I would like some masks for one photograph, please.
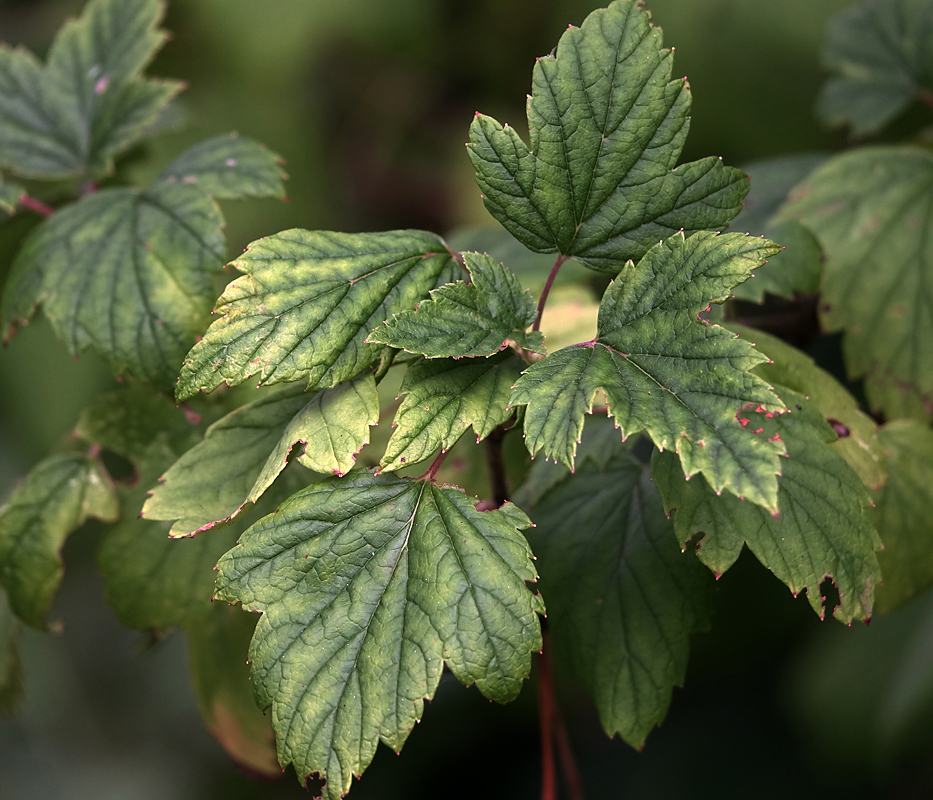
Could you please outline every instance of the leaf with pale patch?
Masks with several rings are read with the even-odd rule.
[[[159,178],[167,182],[197,186],[204,194],[221,199],[240,199],[246,197],[284,197],[282,159],[263,145],[234,133],[229,135],[216,137],[198,144],[181,154],[161,171]]]
[[[561,350],[530,366],[515,385],[510,403],[528,406],[524,422],[526,445],[533,456],[540,452],[571,467],[585,417],[602,391],[624,438],[645,429],[659,448],[677,451],[686,476],[702,472],[719,491],[724,488],[772,510],[777,509],[777,478],[783,446],[743,428],[736,417],[742,407],[784,408],[780,398],[750,369],[767,359],[726,329],[700,321],[697,315],[712,302],[720,302],[777,248],[772,242],[736,234],[698,233],[686,240],[681,233],[653,247],[637,265],[629,261],[606,291],[600,307],[597,339]]]
[[[624,259],[641,257],[654,243],[682,229],[688,234],[701,229],[723,229],[738,212],[749,185],[747,175],[713,157],[675,167],[688,133],[691,98],[686,79],[670,80],[674,52],[662,48],[662,31],[652,24],[649,13],[633,0],[618,0],[606,8],[592,12],[580,28],[571,26],[562,36],[554,55],[538,58],[533,71],[533,89],[526,106],[531,140],[530,149],[513,129],[479,113],[471,125],[468,149],[488,211],[530,250],[571,255],[593,269],[615,273]]]
[[[215,203],[196,188],[161,183],[141,192],[130,189],[104,189],[56,212],[32,232],[15,259],[7,284],[0,313],[8,326],[7,340],[17,325],[29,319],[38,303],[67,347],[75,355],[89,348],[98,352],[115,373],[128,372],[161,387],[171,387],[185,354],[206,323],[214,296],[213,279],[226,257],[221,214]]]
[[[331,478],[297,493],[272,514],[253,525],[218,565],[217,598],[263,613],[250,648],[253,684],[260,707],[270,708],[280,764],[293,764],[301,781],[316,772],[326,779],[326,796],[335,800],[349,790],[353,776],[361,774],[371,760],[379,740],[399,750],[437,687],[445,663],[462,683],[474,683],[487,697],[502,702],[514,699],[530,669],[530,653],[542,648],[538,614],[544,612],[542,601],[524,583],[536,579],[530,548],[519,531],[531,522],[510,502],[495,511],[477,512],[474,500],[457,488],[385,476],[356,473],[340,479]]]
[[[115,491],[99,460],[85,454],[56,454],[39,463],[16,489],[0,511],[0,583],[7,592],[11,608],[18,617],[31,626],[42,629],[64,571],[60,551],[68,536],[91,518],[114,521],[120,512]]]
[[[141,72],[165,40],[165,34],[156,29],[165,7],[156,0],[92,0],[80,19],[65,24],[52,46],[44,66],[28,51],[0,45],[0,163],[26,177],[51,179],[72,177],[97,178],[111,172],[113,159],[137,142],[182,87],[182,83],[141,79]]]
[[[594,699],[604,728],[609,735],[619,734],[630,745],[641,748],[649,732],[665,718],[674,686],[684,682],[690,634],[710,626],[714,582],[691,553],[680,553],[657,492],[644,468],[617,439],[610,451],[582,458],[574,475],[561,467],[536,464],[531,477],[543,466],[562,475],[550,477],[528,510],[537,527],[530,537],[538,559],[542,590],[547,596],[551,640]],[[587,427],[589,433],[611,441],[611,426],[605,422]]]
[[[880,373],[926,397],[933,396],[933,300],[927,288],[933,281],[933,239],[926,234],[933,218],[933,154],[915,147],[880,146],[857,149],[832,158],[795,189],[780,216],[799,219],[815,233],[825,252],[820,311],[824,329],[844,331],[843,350],[848,372],[854,378]],[[897,411],[884,404],[881,409],[892,414]]]
[[[893,610],[933,586],[933,433],[928,426],[912,420],[898,420],[881,427],[881,438],[887,450],[889,478],[885,487],[875,495],[875,507],[872,512],[872,519],[884,544],[884,550],[879,556],[884,578],[883,584],[879,587],[877,607],[883,611]]]
[[[853,135],[862,136],[876,132],[892,121],[914,101],[930,94],[933,86],[933,7],[924,0],[868,0],[845,10],[830,22],[821,60],[832,74],[818,97],[817,112],[822,121],[832,125],[849,125]]]
[[[400,390],[405,396],[395,416],[394,429],[381,462],[382,471],[392,471],[423,460],[439,449],[449,450],[471,425],[479,441],[489,436],[496,427],[508,421],[513,413],[509,406],[509,396],[524,363],[518,356],[504,353],[487,359],[436,359],[416,362],[407,371]]]
[[[214,308],[218,317],[185,360],[175,394],[179,399],[258,377],[258,385],[305,380],[310,388],[329,388],[354,377],[378,360],[385,347],[364,340],[384,320],[425,300],[431,289],[452,279],[457,264],[441,238],[418,230],[365,234],[349,234],[292,229],[254,242],[232,265],[246,274],[229,284]]]
[[[439,287],[431,292],[431,299],[420,303],[415,310],[400,312],[379,326],[368,338],[368,342],[379,342],[430,358],[491,356],[508,346],[509,341],[533,352],[543,352],[543,335],[538,331],[525,332],[536,318],[536,304],[531,295],[522,289],[515,274],[487,254],[463,253],[472,283],[459,282]]]
[[[747,411],[748,427],[759,426],[763,437],[778,438],[786,444],[787,454],[779,480],[778,515],[727,494],[719,494],[701,477],[687,482],[672,454],[655,452],[652,462],[652,477],[673,520],[678,541],[685,547],[698,533],[704,535],[697,545],[698,558],[719,576],[734,563],[746,543],[755,556],[796,594],[806,589],[809,604],[822,617],[825,610],[819,589],[824,579],[831,577],[839,593],[840,605],[833,609],[834,616],[845,623],[870,618],[875,588],[881,574],[875,551],[882,546],[870,518],[871,500],[858,476],[832,447],[837,435],[809,401],[788,389],[777,387],[792,411],[776,415]]]

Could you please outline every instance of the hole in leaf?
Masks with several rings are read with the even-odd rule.
[[[820,592],[824,613],[832,614],[835,609],[839,606],[840,602],[839,592],[832,578],[827,576],[823,580],[820,585]]]

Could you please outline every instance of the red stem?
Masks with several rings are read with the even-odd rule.
[[[532,327],[532,331],[539,331],[546,301],[554,281],[561,266],[568,257],[563,255],[559,255],[554,264],[549,274],[538,303],[537,312],[537,316]]]
[[[541,654],[537,663],[538,670],[537,679],[540,733],[542,756],[542,771],[541,800],[556,800],[556,766],[554,758],[552,725],[554,718],[554,695],[549,656],[547,650],[547,640],[545,639]]]
[[[446,458],[448,454],[448,451],[442,450],[430,467],[427,472],[420,476],[418,480],[427,480],[433,482],[438,471]]]
[[[26,208],[35,212],[45,217],[50,217],[55,213],[54,209],[41,201],[27,194],[23,194],[19,199],[19,204]]]

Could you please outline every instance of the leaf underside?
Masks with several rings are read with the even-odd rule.
[[[228,285],[215,308],[216,319],[185,360],[176,390],[178,400],[228,384],[232,386],[254,377],[259,385],[306,380],[309,388],[329,388],[354,377],[378,360],[385,347],[365,342],[368,334],[392,314],[415,307],[434,287],[450,281],[458,267],[443,241],[436,235],[413,230],[368,234],[347,234],[293,229],[256,241],[232,265],[245,274]]]
[[[671,453],[654,453],[651,472],[668,512],[672,514],[678,540],[685,546],[699,533],[704,534],[697,547],[698,558],[719,576],[734,563],[746,543],[755,556],[796,594],[806,589],[809,604],[821,617],[825,614],[819,588],[825,577],[831,578],[839,592],[840,605],[832,611],[840,621],[867,620],[871,614],[875,585],[879,582],[880,570],[875,552],[881,545],[870,519],[871,499],[857,475],[831,446],[837,435],[807,400],[788,389],[777,388],[793,410],[777,415],[749,413],[749,426],[761,426],[764,436],[779,436],[787,445],[787,456],[779,481],[779,512],[777,517],[762,508],[714,491],[702,477],[687,482]]]
[[[541,576],[541,588],[548,598],[549,624],[552,642],[593,697],[606,733],[620,735],[629,744],[640,749],[650,731],[664,719],[674,686],[684,683],[690,633],[709,627],[714,581],[691,553],[681,553],[647,470],[632,457],[624,444],[615,441],[612,453],[583,459],[574,475],[564,470],[556,483],[551,482],[530,511],[537,525],[531,536]],[[606,422],[587,432],[609,439]]]
[[[259,520],[218,563],[217,597],[263,613],[251,645],[252,680],[260,707],[270,708],[281,765],[293,763],[301,781],[314,772],[326,779],[326,797],[338,799],[371,761],[379,739],[398,751],[423,712],[423,700],[433,695],[445,663],[461,682],[474,683],[486,696],[503,703],[515,697],[530,668],[530,653],[542,647],[537,615],[543,612],[543,603],[524,583],[536,579],[529,546],[518,530],[531,524],[522,512],[510,503],[495,511],[478,512],[472,499],[456,488],[391,477],[358,473],[318,483],[293,496],[274,514]]]
[[[740,425],[737,413],[746,406],[782,409],[783,404],[766,383],[748,371],[766,359],[749,345],[721,327],[699,321],[697,314],[727,296],[730,289],[778,249],[772,242],[736,234],[699,233],[685,240],[681,233],[653,247],[637,265],[629,262],[608,288],[600,307],[596,340],[560,350],[528,368],[516,384],[510,403],[528,405],[524,423],[526,445],[533,456],[540,451],[572,468],[585,414],[593,408],[596,396],[602,391],[624,438],[645,429],[657,447],[677,451],[686,476],[702,472],[718,490],[725,489],[772,510],[777,508],[777,482],[783,445],[754,434]]]
[[[580,28],[571,26],[562,36],[554,55],[538,58],[533,71],[533,89],[527,103],[530,149],[513,129],[478,113],[471,126],[468,150],[488,211],[530,250],[571,255],[593,269],[615,273],[625,259],[641,257],[650,246],[682,229],[687,235],[701,229],[723,229],[738,212],[749,185],[747,175],[713,157],[675,167],[688,133],[691,97],[686,79],[670,81],[673,53],[661,47],[661,30],[651,23],[649,12],[632,0],[620,0],[591,13]]]

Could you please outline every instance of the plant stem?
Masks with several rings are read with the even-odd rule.
[[[494,503],[496,508],[500,507],[509,499],[505,468],[502,450],[502,445],[506,430],[499,426],[489,435],[484,442],[487,470]]]
[[[446,458],[449,452],[443,449],[431,465],[427,472],[420,476],[418,480],[426,480],[434,482],[436,474]]]
[[[559,255],[556,260],[550,272],[538,302],[537,312],[537,316],[532,327],[532,331],[539,331],[546,301],[554,281],[561,266],[568,257],[563,255]]]
[[[37,199],[27,194],[23,194],[19,199],[19,204],[26,208],[35,212],[47,218],[52,216],[56,211],[50,206]]]
[[[554,718],[554,695],[548,648],[548,642],[545,634],[542,651],[537,663],[537,679],[539,718],[542,758],[541,800],[556,800],[556,766],[554,758],[552,725]]]

